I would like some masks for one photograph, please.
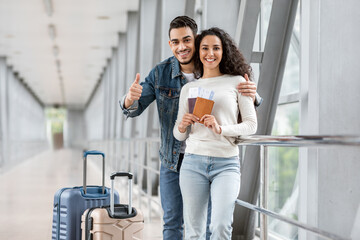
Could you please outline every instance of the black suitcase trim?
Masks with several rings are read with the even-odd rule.
[[[105,208],[107,210],[109,217],[117,219],[125,219],[134,217],[138,214],[137,213],[136,209],[132,207],[132,209],[131,214],[128,214],[128,210],[129,206],[125,204],[115,204],[114,207],[114,215],[111,215],[110,205],[106,206],[102,206],[101,208]]]

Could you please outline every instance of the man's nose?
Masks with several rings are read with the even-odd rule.
[[[180,42],[179,47],[180,50],[182,50],[186,48],[185,44],[182,42]]]

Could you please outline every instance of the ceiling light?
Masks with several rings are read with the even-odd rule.
[[[102,20],[107,20],[111,18],[108,16],[98,16],[97,19]]]
[[[55,40],[56,36],[56,29],[54,25],[52,24],[51,23],[48,27],[49,35],[52,40]]]
[[[47,13],[49,17],[51,17],[53,13],[53,7],[52,0],[44,0],[45,10],[46,8],[46,13]]]
[[[53,53],[55,57],[58,57],[59,53],[59,47],[55,45],[54,47],[53,45]]]
[[[60,60],[56,60],[56,64],[59,71],[61,67],[61,65]]]

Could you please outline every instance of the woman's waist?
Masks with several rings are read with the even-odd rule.
[[[239,151],[238,146],[232,143],[224,137],[220,139],[197,139],[196,137],[192,137],[190,136],[186,141],[186,147],[185,152],[194,154],[210,156],[217,157],[230,157],[238,155]]]

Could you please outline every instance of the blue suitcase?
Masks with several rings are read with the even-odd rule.
[[[52,240],[81,240],[81,216],[86,209],[110,204],[110,189],[104,186],[105,178],[105,154],[98,151],[85,151],[83,157],[83,186],[68,188],[62,188],[56,192],[54,198],[53,215],[52,236]],[[87,155],[102,155],[102,186],[86,186]],[[119,195],[116,191],[114,202],[119,203]]]

